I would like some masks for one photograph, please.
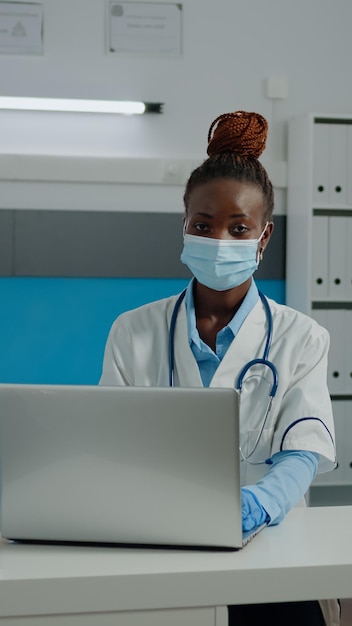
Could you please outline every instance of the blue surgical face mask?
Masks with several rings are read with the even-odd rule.
[[[264,234],[268,223],[258,239],[237,240],[217,239],[194,235],[184,234],[184,245],[180,260],[188,266],[198,282],[212,289],[219,291],[229,290],[242,284],[253,275],[259,264],[258,245]]]

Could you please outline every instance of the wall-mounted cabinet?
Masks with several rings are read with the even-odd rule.
[[[333,403],[336,433],[338,467],[332,472],[318,476],[312,487],[351,486],[345,498],[352,504],[352,117],[309,114],[293,118],[289,124],[287,236],[286,293],[287,304],[314,318],[329,331],[331,340],[328,369],[328,384]]]

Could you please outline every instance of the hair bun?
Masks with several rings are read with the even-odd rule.
[[[237,111],[236,112],[224,114],[215,119],[211,125],[208,134],[208,145],[207,152],[210,157],[221,154],[230,153],[244,157],[253,157],[257,158],[261,155],[265,148],[268,130],[268,124],[265,118],[256,112]]]

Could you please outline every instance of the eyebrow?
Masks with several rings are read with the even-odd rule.
[[[209,219],[213,219],[214,217],[214,215],[206,213],[207,212],[198,212],[194,214],[193,217],[199,216],[204,217]],[[248,218],[249,216],[244,213],[239,213],[237,214],[233,214],[228,217],[232,218]]]

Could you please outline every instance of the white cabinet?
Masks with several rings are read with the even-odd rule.
[[[289,122],[288,159],[287,253],[286,266],[286,298],[287,304],[313,317],[330,332],[330,346],[328,370],[328,384],[333,403],[336,433],[338,467],[334,471],[316,478],[315,485],[351,486],[350,496],[352,501],[352,117],[316,115],[312,113],[294,118]]]

